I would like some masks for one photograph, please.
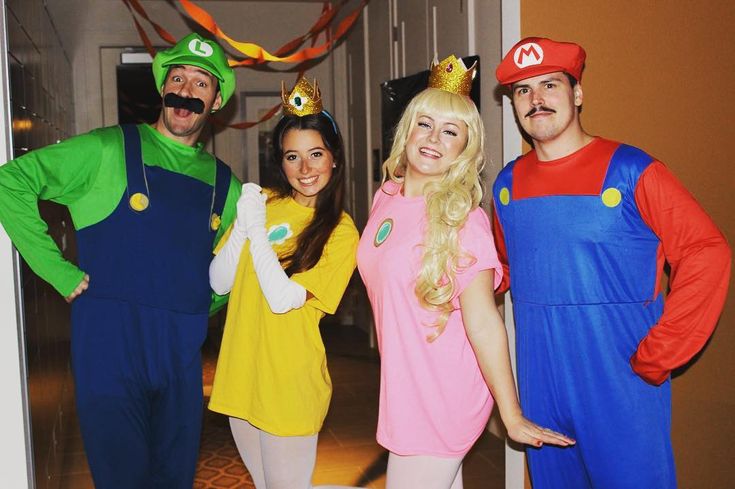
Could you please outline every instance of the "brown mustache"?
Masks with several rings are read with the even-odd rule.
[[[556,113],[556,111],[547,107],[543,106],[539,106],[531,109],[524,117],[529,117],[540,111],[548,112],[552,113]]]

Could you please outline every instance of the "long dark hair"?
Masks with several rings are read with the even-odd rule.
[[[342,138],[331,116],[323,112],[301,117],[293,115],[284,115],[274,128],[272,136],[273,150],[273,164],[278,176],[273,191],[278,198],[291,197],[293,190],[283,170],[282,162],[283,158],[282,137],[290,130],[314,130],[319,133],[327,149],[332,155],[334,165],[331,177],[324,188],[317,195],[314,215],[311,221],[298,237],[296,247],[292,253],[280,259],[282,264],[286,265],[285,271],[288,276],[313,268],[321,257],[327,241],[340,220],[344,204],[344,176],[345,158]]]

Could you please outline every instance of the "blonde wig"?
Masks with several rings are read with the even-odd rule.
[[[406,173],[407,163],[405,145],[420,115],[442,114],[441,117],[459,119],[467,125],[468,133],[465,148],[451,165],[441,180],[428,183],[422,188],[426,203],[427,225],[424,236],[422,265],[416,280],[415,293],[422,307],[439,313],[433,332],[426,338],[431,342],[442,333],[453,307],[450,302],[455,292],[455,279],[457,271],[472,264],[476,258],[461,250],[458,236],[470,212],[479,206],[482,195],[480,175],[484,162],[484,133],[482,121],[474,103],[467,97],[432,88],[428,88],[415,96],[406,108],[397,126],[390,155],[383,165],[383,182],[390,180],[401,184]]]

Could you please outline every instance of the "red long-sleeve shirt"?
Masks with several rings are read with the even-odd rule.
[[[657,274],[655,284],[651,284],[652,300],[659,294],[664,261],[670,264],[670,291],[666,299],[663,314],[641,342],[631,360],[632,369],[647,382],[658,385],[668,378],[672,370],[686,363],[702,348],[714,330],[726,297],[730,275],[731,259],[730,249],[723,235],[695,199],[660,161],[653,161],[641,175],[635,189],[635,201],[642,218],[660,240],[657,255]],[[594,194],[600,191],[604,178],[607,160],[603,157],[591,160],[605,163],[604,167],[590,164],[588,159],[564,168],[564,172],[546,172],[543,168],[526,166],[522,175],[514,175],[512,195],[516,198],[538,197],[563,194]],[[497,214],[493,210],[493,229],[499,258],[503,266],[503,280],[497,292],[501,293],[509,289],[511,278],[503,232]],[[611,150],[611,145],[599,143],[600,157]],[[532,174],[538,170],[543,174],[543,178]]]

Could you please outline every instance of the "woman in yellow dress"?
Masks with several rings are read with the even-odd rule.
[[[332,390],[319,324],[322,317],[335,312],[355,267],[355,256],[359,236],[353,221],[343,210],[345,160],[341,134],[332,116],[323,109],[316,81],[312,87],[303,77],[290,94],[282,93],[284,114],[273,131],[272,144],[279,182],[274,188],[264,189],[253,183],[244,184],[236,221],[220,244],[210,267],[210,280],[213,290],[220,294],[231,292],[223,339],[208,409],[230,416],[231,429],[239,451],[258,489],[310,488],[316,457],[317,438],[328,409]]]

